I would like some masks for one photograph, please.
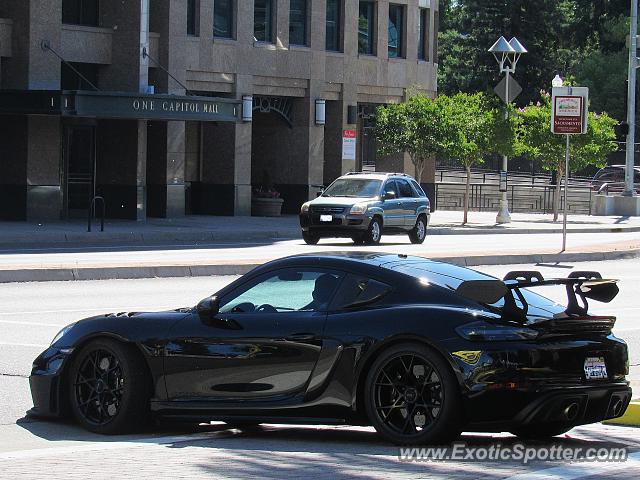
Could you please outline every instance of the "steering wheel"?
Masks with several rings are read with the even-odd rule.
[[[255,312],[278,313],[277,312],[276,308],[269,304],[263,304],[258,306],[255,310]]]

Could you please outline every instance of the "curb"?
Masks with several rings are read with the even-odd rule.
[[[181,277],[215,276],[228,275],[242,275],[271,259],[266,259],[265,262],[248,261],[247,263],[198,265],[175,265],[92,267],[80,268],[42,268],[11,270],[0,270],[0,283],[60,281],[128,279]],[[640,248],[621,251],[528,254],[502,255],[481,255],[464,257],[454,256],[431,257],[431,259],[463,266],[523,264],[573,262],[614,260],[640,257]]]
[[[640,402],[636,401],[632,401],[628,406],[624,414],[620,417],[619,417],[601,422],[605,424],[617,425],[636,426],[640,426]]]

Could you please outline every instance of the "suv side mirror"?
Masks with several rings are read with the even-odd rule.
[[[196,310],[201,317],[207,317],[209,318],[215,315],[219,312],[220,300],[217,296],[213,295],[200,301],[196,306]]]
[[[387,191],[384,196],[385,201],[386,200],[390,200],[398,198],[396,196],[396,195],[395,191]]]

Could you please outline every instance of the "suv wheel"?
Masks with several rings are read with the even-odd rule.
[[[302,231],[302,237],[306,244],[310,245],[314,245],[317,244],[320,238],[319,235],[314,234],[310,231],[308,232]]]
[[[411,243],[416,244],[422,244],[426,237],[427,224],[425,215],[420,215],[417,220],[415,225],[411,231],[409,232],[409,236]]]
[[[367,230],[363,237],[366,244],[371,245],[375,245],[379,244],[382,234],[382,227],[381,222],[378,218],[374,217],[371,221]]]

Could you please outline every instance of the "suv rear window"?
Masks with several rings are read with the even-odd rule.
[[[326,189],[322,195],[324,197],[365,197],[369,198],[378,196],[381,188],[382,181],[378,179],[348,178],[340,178],[336,180]]]

